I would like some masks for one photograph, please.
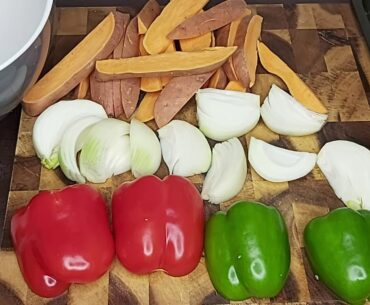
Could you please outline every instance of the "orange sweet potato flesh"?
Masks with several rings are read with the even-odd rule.
[[[235,91],[246,92],[246,87],[244,87],[242,83],[238,81],[230,81],[225,88],[225,90]]]
[[[176,50],[176,46],[174,41],[171,42],[171,43],[165,51],[165,53],[169,53],[177,51]],[[168,83],[172,78],[171,76],[163,76],[162,78],[161,76],[162,87],[166,86]]]
[[[137,76],[131,76],[121,81],[121,96],[123,109],[125,114],[127,118],[131,117],[136,108],[139,99],[140,91],[140,78]],[[114,61],[118,61],[127,59],[132,58],[138,58],[139,54],[139,45],[138,22],[136,17],[130,21],[127,27],[122,52],[122,59],[111,59]]]
[[[146,122],[152,120],[154,117],[154,109],[155,103],[158,98],[160,94],[160,92],[148,92],[150,93],[146,93],[139,105],[134,115],[135,118],[142,122]]]
[[[161,8],[158,3],[154,0],[149,0],[141,10],[137,16],[138,20],[138,33],[141,35],[145,34],[152,23],[155,19],[160,13],[161,12]]]
[[[162,88],[162,82],[160,77],[144,77],[142,78],[141,79],[141,83],[140,87],[142,91],[149,92],[153,92],[160,91]],[[148,55],[143,45],[143,40],[144,36],[140,34],[140,39],[139,46],[140,54],[141,56]]]
[[[195,75],[174,77],[167,85],[162,91],[155,103],[154,110],[154,116],[156,123],[159,128],[165,125],[170,122],[173,118],[184,106],[191,98],[196,92],[211,76],[215,72],[211,71],[206,73]]]
[[[183,39],[179,41],[180,45],[182,51],[189,51],[187,52],[193,51],[197,51],[205,49],[209,47],[211,47],[212,41],[212,32],[208,32],[200,36],[192,38],[187,39]]]
[[[257,45],[258,53],[262,66],[269,72],[278,76],[284,81],[293,97],[294,97],[307,108],[313,111],[320,113],[327,113],[327,109],[310,88],[299,77],[292,69],[275,54],[262,42],[258,42]]]
[[[89,77],[83,79],[76,88],[75,93],[76,98],[78,99],[82,99],[86,98],[89,88]]]
[[[222,67],[216,70],[216,71],[212,76],[209,81],[208,88],[224,89],[227,83],[227,78],[225,73]]]
[[[254,15],[251,19],[249,23],[245,39],[244,46],[244,51],[246,56],[246,60],[247,70],[249,75],[250,81],[249,87],[251,88],[254,84],[256,79],[256,72],[258,60],[257,47],[257,42],[260,37],[262,28],[262,24],[263,18],[258,15]]]
[[[205,49],[201,51],[187,52],[175,52],[144,56],[121,59],[117,60],[111,59],[96,62],[96,69],[98,73],[98,79],[103,80],[120,79],[136,77],[169,76],[180,76],[206,73],[214,70],[221,66],[235,51],[237,47],[217,47]]]
[[[164,52],[168,47],[171,44],[172,40],[167,37],[169,33],[185,20],[191,17],[196,14],[206,5],[209,0],[171,0],[163,9],[159,16],[152,23],[146,33],[144,39],[144,46],[146,50],[149,54],[158,54]]]
[[[68,54],[29,90],[23,99],[23,107],[26,113],[32,116],[40,114],[43,110],[65,95],[78,85],[81,81],[89,76],[94,69],[96,60],[107,58],[111,53],[123,35],[123,19],[122,14],[111,13],[94,29]]]
[[[175,40],[176,39],[187,39],[200,36],[204,34],[212,31],[222,27],[226,25],[235,20],[247,15],[251,14],[251,11],[248,9],[244,0],[227,0],[215,6],[206,11],[201,12],[186,20],[169,33],[168,38]]]
[[[149,54],[145,49],[143,43],[144,35],[147,31],[147,30],[155,19],[161,12],[161,8],[158,3],[154,0],[149,0],[139,13],[137,17],[138,19],[138,32],[140,36],[139,44],[140,56],[147,55]],[[161,77],[146,77],[141,79],[140,90],[147,92],[152,92],[161,91],[162,87]]]

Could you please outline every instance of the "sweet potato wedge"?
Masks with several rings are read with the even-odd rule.
[[[38,115],[47,107],[52,104],[65,95],[78,85],[81,81],[89,76],[94,69],[95,61],[99,59],[103,59],[110,55],[121,38],[123,34],[123,19],[122,14],[111,13],[94,29],[69,53],[32,87],[27,93],[23,99],[23,106],[26,113],[32,116]]]
[[[100,82],[96,80],[96,72],[93,72],[90,76],[90,85],[91,99],[96,102],[102,105],[104,108],[106,112],[109,117],[113,117],[114,115],[113,95],[112,94],[113,88],[113,84],[110,80],[110,82]]]
[[[233,58],[234,57],[230,57],[225,63],[223,66],[224,71],[226,75],[229,80],[238,80],[238,77],[234,67]]]
[[[171,42],[171,43],[165,51],[165,53],[169,53],[177,51],[176,50],[176,46],[174,41]],[[173,78],[170,76],[163,76],[162,78],[161,76],[162,88],[168,84],[168,82]]]
[[[161,12],[161,8],[158,3],[154,0],[149,0],[137,15],[138,21],[138,31],[139,35],[142,35],[146,33],[149,27],[155,19],[160,13]]]
[[[242,21],[248,19],[244,17],[233,21],[233,22],[230,23],[227,40],[227,46],[234,46],[236,41],[237,33],[240,32],[241,28],[240,27],[244,26],[244,22],[242,25]],[[248,17],[249,19],[249,16]]]
[[[160,77],[142,77],[141,79],[141,83],[140,87],[142,91],[149,92],[154,92],[162,90],[162,82]],[[143,56],[148,55],[143,45],[143,40],[144,36],[140,34],[140,40],[139,45],[140,55]]]
[[[242,83],[238,81],[230,81],[225,88],[225,90],[238,91],[242,92],[246,92],[246,87],[244,87]]]
[[[221,67],[216,70],[216,71],[212,76],[209,81],[208,88],[224,89],[227,83],[227,78],[225,73],[222,67]]]
[[[256,72],[258,60],[257,47],[257,42],[260,37],[262,29],[262,24],[263,18],[258,15],[254,15],[251,19],[249,23],[245,39],[244,46],[244,51],[246,56],[246,60],[247,70],[249,75],[250,81],[249,87],[251,88],[254,84],[256,79]]]
[[[141,80],[140,85],[140,89],[145,92],[153,92],[160,91],[162,88],[162,82],[160,77],[142,77]]]
[[[171,0],[163,9],[159,16],[155,19],[147,31],[144,38],[144,46],[146,50],[149,54],[158,54],[164,52],[168,47],[171,43],[171,39],[167,37],[169,33],[184,21],[197,13],[206,5],[209,0]]]
[[[122,114],[123,110],[121,99],[121,89],[120,80],[116,80],[104,82],[100,82],[96,80],[96,71],[90,77],[91,99],[101,104],[104,108],[106,112],[109,117],[117,117]],[[121,58],[122,55],[123,45],[125,34],[124,34],[121,39],[113,51],[113,53],[107,58]],[[130,19],[130,16],[126,14],[123,14],[123,23],[124,33],[126,32],[126,29]]]
[[[245,88],[249,88],[250,84],[250,77],[247,65],[247,59],[246,54],[243,48],[238,48],[236,52],[233,54],[232,59],[232,64],[235,71],[237,80],[240,81]]]
[[[262,23],[262,17],[256,15],[252,17],[247,16],[230,25],[228,40],[228,44],[230,44],[238,46],[238,50],[232,55],[224,65],[224,69],[226,74],[231,81],[240,81],[245,88],[249,88],[254,85],[257,62],[257,55],[253,53],[253,44],[256,52],[256,46],[257,40],[260,35]],[[249,34],[247,33],[249,28]]]
[[[89,77],[83,79],[76,88],[75,91],[75,97],[78,99],[82,99],[86,98],[86,97],[88,93],[89,87]]]
[[[136,108],[139,99],[140,91],[140,78],[136,76],[137,77],[131,77],[121,80],[121,96],[123,109],[126,116],[128,118],[132,115]],[[130,21],[127,27],[122,52],[122,59],[113,59],[113,61],[117,61],[134,58],[138,58],[139,52],[139,45],[138,22],[136,17]]]
[[[211,47],[212,41],[212,32],[208,32],[200,36],[192,38],[187,39],[183,39],[179,41],[180,45],[182,51],[188,51],[186,52],[194,51],[198,51]]]
[[[174,77],[167,85],[162,91],[155,103],[154,110],[154,116],[156,123],[159,128],[165,125],[170,122],[175,115],[179,112],[195,93],[211,76],[215,72],[211,71],[206,73],[195,75]]]
[[[297,74],[262,42],[257,42],[258,53],[262,66],[269,72],[278,76],[284,81],[288,88],[291,94],[301,103],[310,110],[321,113],[327,113],[327,109],[314,93]]]
[[[249,15],[242,18],[237,28],[233,45],[240,47],[244,47],[244,46],[246,35],[250,21],[253,16]]]
[[[216,38],[216,44],[219,46],[234,46],[236,37],[239,30],[239,26],[241,25],[242,21],[246,19],[248,17],[243,17],[245,18],[240,18],[223,27],[217,31]],[[223,66],[224,71],[228,79],[236,81],[238,78],[234,67],[233,60],[233,56],[231,56],[225,63]],[[243,26],[245,25],[243,22]]]
[[[190,18],[187,19],[170,32],[168,36],[169,39],[187,39],[200,36],[204,34],[212,31],[222,27],[226,25],[235,20],[247,15],[251,14],[251,11],[247,8],[245,0],[227,0],[217,5],[214,6],[208,10],[199,13]]]
[[[103,80],[120,79],[136,77],[167,76],[179,76],[200,74],[213,71],[222,65],[235,51],[237,47],[215,47],[200,51],[190,52],[175,52],[129,58],[114,60],[115,59],[98,61],[96,63],[96,69],[98,73],[98,79]]]
[[[211,32],[211,45],[209,46],[214,47],[216,46],[216,40],[214,32]]]
[[[160,94],[160,92],[149,92],[151,93],[146,93],[139,105],[139,106],[134,114],[135,118],[142,122],[146,122],[152,120],[154,117],[154,109],[155,103]]]
[[[114,117],[118,117],[123,113],[123,109],[121,91],[121,81],[119,80],[113,80],[112,83],[113,83],[112,88],[113,101],[114,113]],[[124,34],[118,45],[116,47],[113,52],[113,58],[116,59],[121,58],[122,56],[124,41],[126,33],[127,28],[130,21],[130,17],[128,14],[124,14],[123,26],[124,30]]]

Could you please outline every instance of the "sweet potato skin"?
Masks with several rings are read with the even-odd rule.
[[[65,58],[54,67],[30,89],[23,99],[23,107],[26,113],[32,116],[35,116],[39,114],[46,108],[68,93],[80,83],[84,79],[90,75],[94,69],[95,61],[101,59],[107,58],[111,54],[117,43],[121,38],[123,34],[123,21],[122,14],[111,13],[100,23],[112,27],[111,35],[99,52],[89,61],[83,61],[83,63],[79,69],[74,71],[69,76],[63,76],[59,84],[54,87],[47,90],[44,89],[50,81],[50,79],[54,79],[60,72],[58,71],[66,71],[63,67],[69,59],[74,60],[81,59],[79,56],[83,56],[82,52],[76,52],[76,48],[78,50],[82,48],[86,41],[92,41],[91,37],[99,31],[99,25],[76,46]],[[70,54],[78,54],[76,59],[75,55]]]
[[[238,19],[227,25],[218,30],[216,36],[216,42],[218,46],[236,46],[235,40],[237,39],[238,32],[240,36],[241,29],[239,27],[247,26],[244,21],[250,17],[244,17]],[[237,81],[238,77],[234,66],[233,57],[232,55],[225,63],[223,66],[224,71],[228,79],[233,81]],[[245,30],[246,33],[246,27]],[[244,43],[244,38],[243,41]]]
[[[90,75],[91,99],[101,104],[104,108],[106,112],[109,117],[117,117],[123,113],[123,109],[121,99],[121,89],[120,80],[116,80],[104,82],[100,82],[96,80],[96,71]],[[125,36],[124,34],[112,53],[108,58],[121,58],[123,48],[123,44]],[[123,27],[125,32],[130,19],[130,16],[126,14],[123,14]]]
[[[123,109],[121,91],[121,81],[119,80],[113,80],[112,83],[113,83],[112,88],[113,101],[114,113],[114,117],[118,117],[123,113]],[[127,27],[130,21],[130,17],[128,14],[124,14],[123,24],[124,30],[124,34],[118,45],[116,47],[113,52],[113,58],[116,59],[121,58],[122,56],[124,41],[126,33]]]
[[[232,58],[233,64],[237,78],[242,84],[245,88],[249,88],[250,84],[250,78],[247,64],[247,60],[245,52],[243,48],[238,48],[236,52],[234,53]]]
[[[109,117],[113,117],[114,115],[113,94],[112,96],[113,86],[113,82],[100,82],[96,80],[96,74],[94,71],[90,76],[90,85],[91,99],[96,102],[102,105],[106,112]]]
[[[145,34],[147,30],[155,19],[160,13],[161,12],[161,8],[158,3],[154,0],[149,0],[144,6],[141,10],[137,16],[138,20],[138,33],[141,35]]]
[[[162,91],[155,103],[154,110],[154,116],[156,124],[159,128],[165,125],[171,121],[174,116],[178,113],[204,83],[211,77],[214,72],[212,71],[203,74],[186,76],[174,77],[167,85]]]
[[[132,77],[122,80],[120,88],[121,90],[121,96],[123,109],[126,116],[128,118],[132,115],[136,108],[139,99],[140,91],[140,78],[136,76],[137,77]],[[123,45],[122,54],[121,58],[128,58],[135,57],[139,55],[139,42],[138,25],[137,16],[130,21],[127,27],[126,33]]]
[[[176,39],[187,39],[200,36],[208,32],[215,30],[224,26],[235,20],[247,15],[251,14],[251,11],[248,9],[244,0],[227,0],[203,12],[201,12],[186,20],[169,33],[168,38],[175,40]]]
[[[97,61],[96,65],[96,69],[98,73],[98,79],[104,81],[114,79],[120,79],[136,77],[167,76],[179,76],[200,74],[216,70],[219,67],[235,52],[236,47],[216,47],[200,51],[192,52],[176,52],[168,53],[116,60],[109,60]]]

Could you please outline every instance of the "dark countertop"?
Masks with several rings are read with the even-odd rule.
[[[137,0],[133,1],[123,0],[56,0],[57,6],[114,6],[125,6],[129,5],[134,7],[141,8],[147,0]],[[307,3],[349,3],[351,0],[327,0],[323,1],[319,0],[314,1],[310,0],[248,0],[247,3],[250,4],[284,4]],[[224,0],[211,0],[207,6],[211,6]],[[168,0],[157,0],[161,5],[168,3]]]

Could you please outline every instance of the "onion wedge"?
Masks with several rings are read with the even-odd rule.
[[[321,170],[324,174],[335,193],[347,206],[353,209],[365,209],[370,210],[370,151],[366,148],[358,144],[349,141],[337,140],[325,144],[319,152],[317,163]]]
[[[130,138],[131,160],[131,170],[133,174],[136,178],[146,175],[151,175],[155,173],[158,169],[160,165],[161,161],[161,147],[158,139],[156,135],[152,129],[145,124],[135,119],[132,119],[130,129]]]
[[[63,135],[62,139],[60,143],[59,155],[58,157],[61,169],[66,177],[71,180],[77,182],[81,183],[85,183],[86,181],[85,177],[81,174],[77,164],[76,155],[82,148],[77,146],[77,142],[78,138],[83,131],[88,127],[102,120],[102,118],[95,116],[89,116],[81,119],[69,126]]]
[[[328,116],[325,114],[317,113],[308,109],[300,103],[292,96],[277,86],[273,84],[261,108],[261,115],[264,122],[270,130],[282,135],[295,136],[301,136],[313,134],[320,130],[326,122]]]
[[[247,163],[245,153],[242,145],[237,138],[233,138],[228,141],[216,144],[213,149],[212,156],[212,162],[211,167],[206,176],[201,195],[204,200],[208,200],[212,203],[219,204],[232,198],[240,192],[244,185],[247,173]]]
[[[37,119],[33,128],[33,144],[37,155],[41,160],[42,165],[49,169],[54,169],[59,166],[58,156],[59,144],[65,130],[73,123],[87,116],[97,116],[102,118],[107,118],[107,115],[101,105],[89,100],[64,100],[66,101],[61,101],[48,107]]]
[[[206,172],[209,168],[211,163],[211,149],[205,137],[199,129],[192,125],[184,121],[178,120],[174,120],[169,123],[158,130],[159,137],[162,150],[163,158],[171,174],[187,177]]]
[[[201,89],[196,93],[197,111],[197,116],[200,130],[209,138],[218,141],[224,141],[234,137],[238,137],[244,135],[255,127],[260,117],[260,99],[259,95],[249,93],[208,88],[206,89]]]
[[[249,145],[248,158],[254,170],[264,179],[273,182],[285,182],[298,179],[308,174],[314,167],[316,162],[317,157],[316,153],[300,152],[284,149],[270,144],[261,140],[251,137]]]

